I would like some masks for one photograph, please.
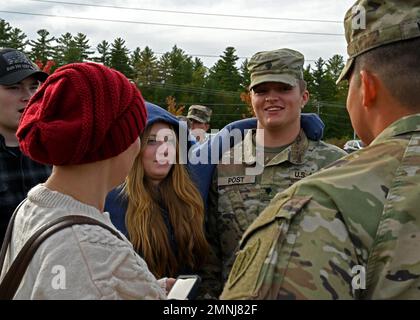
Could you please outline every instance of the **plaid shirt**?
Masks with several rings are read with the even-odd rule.
[[[37,163],[22,154],[19,147],[6,147],[3,136],[0,135],[0,245],[3,240],[9,220],[15,209],[19,204],[27,195],[28,191],[33,187],[38,184],[46,181],[51,172],[50,166]]]

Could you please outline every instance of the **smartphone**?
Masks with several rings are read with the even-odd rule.
[[[171,289],[168,294],[167,299],[170,300],[192,300],[196,297],[198,293],[198,289],[201,282],[201,278],[197,275],[181,275],[177,277],[176,281]]]

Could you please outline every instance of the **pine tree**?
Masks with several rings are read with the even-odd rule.
[[[241,76],[237,67],[236,68],[236,63],[239,58],[235,53],[235,48],[231,47],[227,47],[223,54],[213,67],[210,69],[210,73],[209,78],[213,85],[217,82],[219,88],[228,91],[239,91],[241,82]]]
[[[196,57],[193,62],[193,75],[192,80],[196,87],[203,87],[205,83],[205,78],[207,74],[208,71],[201,59],[200,59]]]
[[[340,75],[342,70],[344,67],[344,60],[342,56],[340,55],[335,55],[329,59],[326,63],[326,70],[331,74],[334,81],[337,81]]]
[[[193,62],[193,71],[192,76],[191,87],[194,88],[194,92],[191,97],[191,101],[201,102],[201,101],[205,102],[205,95],[203,90],[205,87],[208,70],[204,65],[202,61],[198,58],[195,58]]]
[[[39,60],[44,66],[48,60],[52,59],[54,52],[54,48],[51,43],[56,40],[54,36],[49,37],[50,33],[45,29],[37,30],[39,37],[37,40],[30,40],[29,44],[32,48],[30,54],[30,58],[34,61]]]
[[[12,28],[8,22],[3,19],[0,19],[0,47],[8,47],[9,45],[12,29]]]
[[[158,84],[158,66],[157,59],[153,51],[147,46],[140,53],[137,62],[133,65],[134,71],[134,79],[142,91],[143,96],[147,99],[151,100],[156,101],[157,97],[157,92],[156,87]]]
[[[121,38],[116,38],[111,45],[111,51],[109,63],[109,66],[121,72],[129,78],[131,78],[133,74],[132,68],[130,67],[129,50],[125,45],[125,41]]]
[[[14,28],[11,30],[8,47],[14,48],[20,51],[25,51],[25,48],[29,41],[25,39],[27,38],[26,34],[22,32],[23,31],[18,28]]]
[[[174,87],[169,86],[172,82],[171,80],[173,76],[173,71],[171,65],[171,61],[169,56],[169,52],[167,52],[162,55],[158,61],[157,74],[158,86],[154,86],[156,87],[154,99],[159,103],[165,101],[168,96],[175,96],[175,92]]]
[[[344,58],[340,55],[335,55],[327,61],[326,65],[327,71],[331,76],[334,83],[337,81],[345,65],[344,60]],[[347,97],[348,87],[348,83],[346,82],[340,82],[340,83],[336,85],[336,92],[335,99],[333,100],[345,103]]]
[[[74,38],[75,45],[78,50],[79,54],[79,56],[78,60],[81,62],[91,59],[88,57],[94,53],[94,51],[90,50],[91,48],[89,44],[89,40],[85,34],[79,32]]]
[[[184,51],[175,45],[170,52],[164,53],[159,61],[159,72],[160,82],[165,84],[165,89],[161,90],[162,94],[166,97],[170,95],[175,97],[178,100],[182,100],[187,98],[189,94],[188,87],[192,81],[193,71],[193,64],[191,56],[187,55]]]
[[[150,85],[157,80],[157,76],[158,72],[157,68],[158,66],[157,59],[153,51],[147,45],[142,52],[141,50],[138,61],[134,65],[136,71],[136,75],[139,82],[146,85]]]
[[[248,64],[249,60],[247,59],[245,59],[242,64],[240,68],[241,82],[241,86],[244,91],[247,91],[249,87],[250,83],[250,77],[251,75],[248,69]]]
[[[338,73],[338,67],[331,68],[332,64],[328,69],[327,63],[320,57],[315,63],[315,68],[313,69],[312,76],[314,80],[314,86],[312,94],[312,99],[316,99],[317,106],[320,111],[320,115],[325,124],[324,136],[327,138],[336,137],[342,137],[351,134],[351,127],[344,103],[337,100],[337,87],[334,80],[335,75],[332,72],[333,68]],[[334,62],[339,61],[335,57]]]
[[[89,55],[93,54],[93,51],[90,50],[89,39],[88,41],[87,36],[82,33],[79,33],[75,36],[68,32],[60,36],[57,40],[58,45],[56,48],[56,60],[59,65],[64,65],[69,63],[80,62],[84,61],[89,60]]]
[[[26,40],[27,36],[23,31],[18,28],[13,28],[8,22],[3,19],[0,19],[0,47],[7,47],[16,49],[22,51],[24,51],[27,44],[28,44],[28,40]]]
[[[315,94],[316,88],[315,84],[315,80],[312,74],[311,67],[310,63],[303,71],[304,79],[306,81],[308,90],[311,94],[311,96]],[[312,97],[311,98],[312,100]]]
[[[303,71],[304,77],[305,82],[306,80],[307,86],[307,90],[309,91],[310,95],[310,99],[306,106],[305,107],[304,112],[310,112],[317,113],[319,116],[320,110],[320,105],[318,101],[317,88],[315,84],[315,80],[312,74],[311,67],[310,63]]]
[[[247,114],[248,112],[246,104],[240,99],[241,83],[242,78],[236,65],[238,58],[233,47],[227,47],[218,60],[209,71],[209,75],[206,80],[206,101],[211,101],[215,103],[224,106],[223,108],[217,108],[212,117],[212,127],[220,128],[228,123],[241,118],[243,114]]]
[[[324,68],[325,64],[325,61],[321,58],[315,61],[315,65],[311,73],[313,81],[313,90],[312,95],[317,101],[321,101],[322,100],[321,93],[321,88],[326,72]]]
[[[55,60],[58,66],[62,66],[63,65],[80,61],[80,53],[78,49],[71,33],[67,32],[67,33],[63,34],[56,40],[58,44],[55,51]]]
[[[179,48],[175,45],[169,55],[171,63],[171,67],[173,71],[173,76],[172,81],[177,84],[188,84],[192,82],[193,66],[192,57],[186,54],[185,51]]]
[[[97,50],[100,55],[101,56],[93,59],[93,60],[97,62],[99,62],[107,66],[109,66],[110,54],[111,54],[110,49],[110,44],[105,40],[102,41],[102,42],[97,45]]]
[[[130,64],[134,69],[136,65],[137,65],[141,58],[141,51],[140,47],[136,47],[136,48],[132,53],[130,57]]]

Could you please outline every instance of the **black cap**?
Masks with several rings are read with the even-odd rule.
[[[48,74],[39,70],[39,68],[28,59],[25,54],[15,49],[9,48],[2,48],[0,51],[0,85],[10,85],[15,84],[23,80],[28,77],[33,76],[38,80],[42,82],[45,81],[48,76]]]

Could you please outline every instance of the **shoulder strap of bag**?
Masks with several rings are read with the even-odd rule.
[[[15,217],[20,208],[24,203],[26,200],[25,198],[18,206],[14,211],[9,222],[1,248],[0,253],[0,275],[1,275],[8,247],[9,243],[11,242],[11,238],[14,224]]]
[[[7,300],[13,299],[29,264],[40,245],[51,235],[61,230],[76,224],[98,225],[106,229],[116,236],[123,241],[123,239],[120,234],[113,228],[95,219],[86,216],[78,215],[70,215],[55,219],[39,228],[27,241],[16,257],[3,279],[0,285],[0,299]],[[5,239],[3,243],[0,255],[0,273],[3,266],[6,253],[11,237],[15,217],[18,210],[15,211],[9,224]]]

